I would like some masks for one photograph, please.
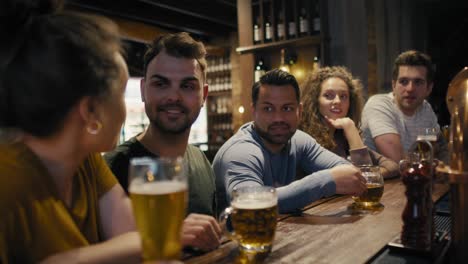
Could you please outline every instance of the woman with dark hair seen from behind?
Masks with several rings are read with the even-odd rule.
[[[0,23],[1,32],[11,41],[0,44],[0,137],[0,263],[93,263],[126,263],[139,261],[140,247],[129,200],[99,153],[110,150],[116,145],[120,129],[125,117],[124,93],[128,72],[123,58],[116,26],[107,19],[77,13],[61,11],[62,1],[54,0],[2,0]]]
[[[300,129],[311,135],[318,143],[336,154],[345,158],[350,157],[351,161],[356,165],[366,165],[370,164],[379,165],[384,178],[390,178],[398,175],[398,165],[391,160],[375,152],[370,150],[363,144],[358,127],[360,121],[363,104],[362,89],[362,85],[359,79],[353,77],[351,73],[344,67],[325,67],[320,69],[308,76],[302,85],[303,102],[303,112],[300,124]]]

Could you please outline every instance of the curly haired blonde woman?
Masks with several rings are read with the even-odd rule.
[[[351,73],[344,67],[324,67],[309,75],[301,86],[303,97],[303,112],[300,124],[300,129],[311,135],[324,147],[345,158],[349,157],[356,165],[373,163],[380,166],[382,174],[386,179],[398,175],[398,165],[391,160],[375,152],[370,150],[363,144],[358,127],[361,117],[361,113],[363,104],[362,89],[362,85],[359,79],[353,77]]]

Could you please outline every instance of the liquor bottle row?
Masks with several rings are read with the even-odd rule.
[[[231,72],[232,66],[230,62],[229,53],[224,56],[209,56],[207,59],[207,80],[208,88],[210,92],[224,91],[228,91],[232,89],[231,76]]]
[[[217,123],[213,124],[212,128],[210,129],[219,131],[226,130],[232,131],[233,127],[232,123],[228,122],[223,122],[225,123]]]
[[[280,51],[280,65],[272,65],[271,69],[272,68],[278,68],[284,71],[291,72],[291,68],[295,64],[297,59],[297,55],[291,52],[288,53],[286,49],[282,48]],[[262,76],[270,69],[266,64],[262,57],[257,57],[256,62],[254,68],[254,80],[255,82],[259,81]],[[312,59],[311,71],[314,71],[320,68],[320,57],[318,53]]]
[[[253,18],[253,38],[254,44],[269,43],[267,42],[278,41],[319,34],[321,29],[320,16],[320,7],[319,0],[294,0],[290,1],[282,0],[274,0],[270,1],[259,1],[252,5]]]
[[[207,57],[207,71],[206,69],[207,74],[222,72],[230,71],[232,67],[230,60],[229,54],[225,55],[227,56],[211,56]]]
[[[231,96],[217,96],[215,97],[210,97],[208,98],[209,102],[209,109],[210,113],[219,114],[233,113],[232,112],[232,100]]]
[[[231,114],[224,114],[222,115],[213,115],[208,117],[209,123],[210,123],[209,130],[209,142],[214,143],[223,143],[233,135],[233,131],[232,116]]]
[[[223,72],[223,74],[219,74],[214,76],[210,75],[208,75],[207,82],[208,86],[208,90],[211,92],[223,91],[227,91],[232,89],[231,76],[230,72]]]

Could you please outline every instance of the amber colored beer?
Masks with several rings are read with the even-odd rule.
[[[266,252],[271,250],[272,245],[274,238],[277,222],[278,213],[277,200],[274,199],[257,201],[254,199],[252,200],[238,200],[231,203],[232,208],[236,211],[231,216],[232,225],[235,231],[235,234],[242,250],[261,252],[265,251]]]
[[[151,182],[131,185],[129,190],[138,229],[142,240],[143,248],[143,261],[156,260],[172,260],[180,258],[181,250],[181,231],[183,220],[185,216],[188,196],[186,183],[174,181],[161,181],[157,182]]]
[[[380,183],[366,183],[367,189],[367,191],[361,195],[357,197],[352,196],[355,202],[358,206],[367,207],[373,207],[379,204],[384,190],[384,185]]]

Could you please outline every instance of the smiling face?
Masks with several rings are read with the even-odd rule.
[[[262,138],[265,144],[272,152],[276,152],[284,146],[294,134],[297,128],[302,108],[297,100],[294,88],[290,85],[283,85],[279,86],[275,85],[267,85],[265,84],[260,87],[257,102],[253,110],[256,131]]]
[[[319,111],[322,116],[326,116],[334,120],[340,118],[346,117],[348,113],[350,106],[350,95],[349,88],[343,80],[339,78],[333,77],[322,82],[321,87],[321,91],[319,97]]]
[[[152,126],[164,133],[171,133],[176,134],[189,132],[191,126],[198,116],[207,94],[207,87],[204,83],[203,73],[196,59],[179,58],[168,55],[165,51],[161,51],[148,65],[146,77],[141,82],[141,89],[142,99],[145,104],[145,109]]]
[[[393,91],[394,96],[397,104],[401,111],[405,114],[410,116],[415,113],[419,106],[421,106],[425,98],[431,94],[433,84],[428,82],[427,77],[427,69],[423,66],[405,66],[403,65],[399,67],[398,76],[396,81],[392,81]]]

